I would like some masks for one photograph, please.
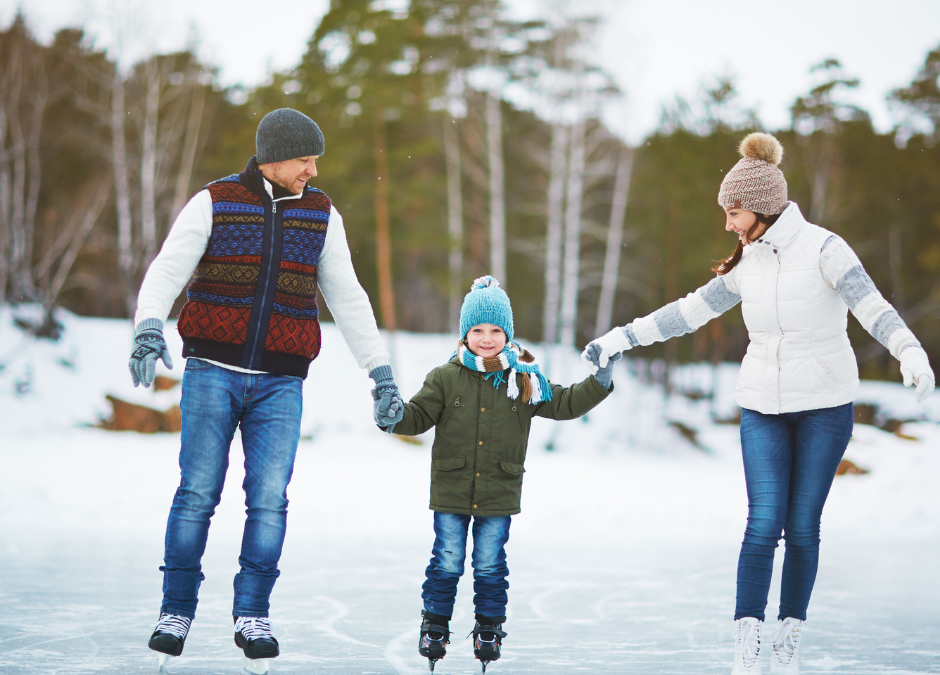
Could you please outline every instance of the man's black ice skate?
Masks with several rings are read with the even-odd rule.
[[[444,657],[446,653],[446,644],[450,643],[449,618],[422,610],[422,621],[419,639],[419,654],[429,659],[429,668],[433,673],[436,661]]]
[[[160,671],[162,672],[170,657],[179,656],[182,652],[191,624],[192,619],[182,616],[162,613],[148,643],[149,648],[159,653],[157,658]]]
[[[243,650],[245,658],[243,664],[246,671],[255,675],[264,675],[268,670],[271,659],[279,655],[279,645],[272,632],[270,622],[267,618],[253,617],[235,617],[235,631],[234,639],[237,646]]]
[[[474,644],[474,656],[481,661],[482,670],[485,674],[487,665],[492,661],[499,660],[501,653],[501,640],[508,634],[501,629],[503,617],[488,618],[477,614],[475,626],[472,632]]]

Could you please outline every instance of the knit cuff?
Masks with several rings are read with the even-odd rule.
[[[163,328],[163,321],[156,318],[149,318],[151,319],[146,319],[137,324],[135,328],[135,336],[146,330],[159,330],[162,334]]]
[[[369,373],[369,377],[375,381],[376,385],[387,383],[393,383],[394,379],[392,369],[390,365],[384,365],[373,369]]]

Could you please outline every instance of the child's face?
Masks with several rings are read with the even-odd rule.
[[[507,341],[507,337],[504,331],[498,326],[491,324],[479,324],[472,327],[465,338],[469,348],[475,355],[486,358],[495,356],[501,352],[506,345]]]

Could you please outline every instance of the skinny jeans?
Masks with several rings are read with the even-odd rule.
[[[853,405],[849,403],[838,407],[772,415],[742,409],[741,430],[742,453],[748,498],[748,519],[738,563],[735,620],[749,616],[764,621],[772,574],[774,553],[781,536],[786,541],[778,619],[789,617],[804,620],[817,573],[819,552],[821,514],[838,467],[853,431]]]

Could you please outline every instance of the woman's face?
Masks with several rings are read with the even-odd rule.
[[[764,234],[767,228],[766,223],[758,223],[757,216],[754,212],[743,209],[739,207],[723,207],[726,214],[726,222],[725,229],[730,232],[734,232],[742,243],[746,245],[754,241]],[[754,227],[756,223],[758,227]]]

